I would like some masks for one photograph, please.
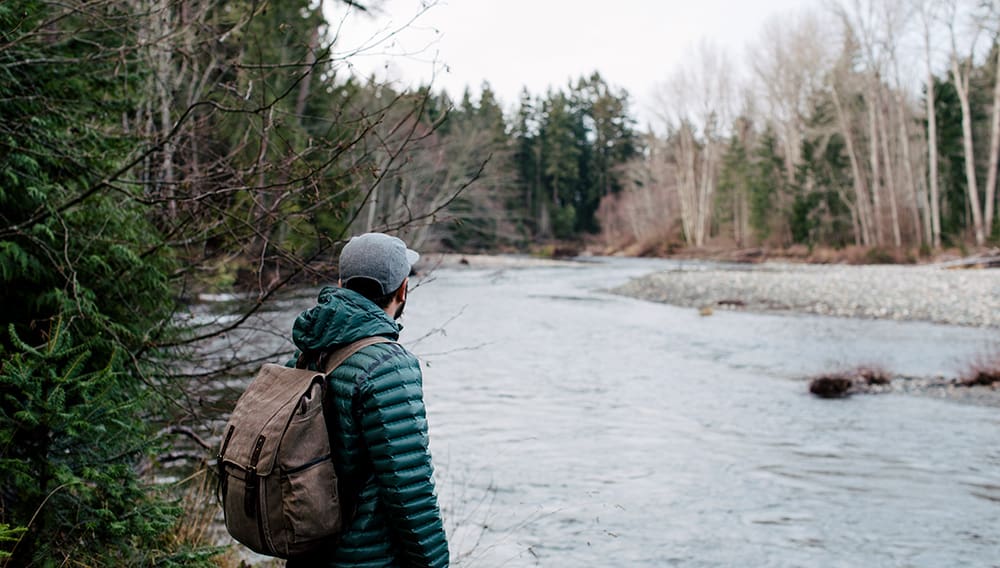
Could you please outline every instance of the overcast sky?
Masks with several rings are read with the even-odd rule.
[[[475,94],[486,79],[508,109],[515,104],[523,86],[533,94],[543,94],[549,86],[564,87],[570,79],[598,70],[610,84],[629,90],[635,115],[641,118],[648,116],[653,91],[679,61],[703,38],[727,47],[736,62],[743,64],[743,51],[769,17],[794,14],[811,0],[442,0],[423,10],[421,0],[385,0],[381,14],[373,18],[356,13],[346,13],[341,4],[329,15],[340,31],[339,52],[365,46],[371,37],[390,37],[376,48],[351,56],[351,65],[364,75],[373,72],[412,87],[432,79],[457,99],[468,84]]]

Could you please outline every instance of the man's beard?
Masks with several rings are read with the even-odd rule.
[[[401,316],[403,313],[406,303],[404,300],[399,306],[396,311],[394,315],[394,320],[398,320]]]

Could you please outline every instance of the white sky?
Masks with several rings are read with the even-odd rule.
[[[481,83],[487,79],[506,109],[512,109],[525,85],[533,95],[544,94],[548,87],[564,87],[570,79],[598,70],[611,85],[624,88],[630,93],[633,113],[643,124],[650,115],[654,89],[699,41],[706,39],[726,48],[738,67],[745,67],[744,48],[756,38],[767,18],[796,14],[800,8],[817,3],[806,0],[440,0],[424,10],[427,0],[385,0],[382,13],[374,19],[343,7],[339,2],[329,15],[340,33],[336,48],[337,53],[363,46],[373,37],[389,38],[375,48],[350,56],[351,65],[364,76],[374,71],[380,79],[388,78],[410,87],[432,79],[456,100],[468,84],[476,96]]]

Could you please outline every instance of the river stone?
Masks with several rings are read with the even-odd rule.
[[[641,277],[616,288],[611,292],[641,299],[691,307],[713,306],[719,309],[754,311],[758,312],[787,311],[851,317],[922,321],[970,326],[1000,327],[1000,270],[991,269],[969,270],[951,270],[930,266],[892,266],[803,265],[768,263],[754,266],[693,265]]]

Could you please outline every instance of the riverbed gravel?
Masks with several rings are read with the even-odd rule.
[[[719,309],[765,312],[791,312],[846,317],[923,321],[981,327],[1000,327],[1000,269],[947,269],[936,266],[907,266],[885,265],[856,266],[844,265],[808,265],[767,263],[756,265],[690,263],[670,270],[641,277],[616,288],[612,292],[645,300],[697,308],[706,313]]]

